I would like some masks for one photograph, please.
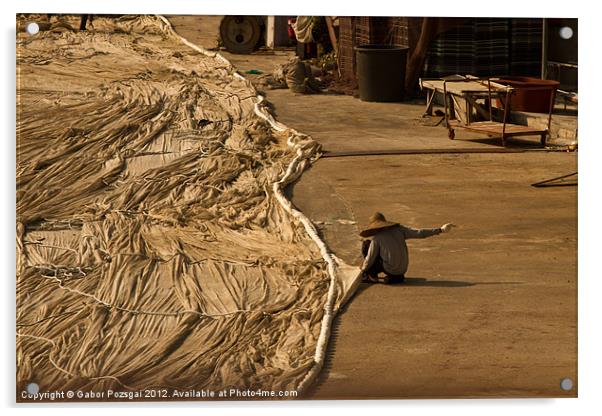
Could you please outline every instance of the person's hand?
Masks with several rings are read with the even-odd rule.
[[[457,226],[451,223],[447,223],[440,227],[442,232],[445,233],[449,232],[452,228]]]

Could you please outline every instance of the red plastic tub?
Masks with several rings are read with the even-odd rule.
[[[559,82],[552,80],[545,80],[529,77],[513,76],[499,77],[499,83],[514,88],[513,94],[511,96],[511,109],[517,111],[544,113],[548,113],[550,108],[550,100],[554,99]]]

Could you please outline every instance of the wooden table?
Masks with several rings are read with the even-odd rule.
[[[460,128],[495,137],[500,136],[505,147],[507,137],[535,135],[540,136],[542,145],[544,145],[548,134],[554,98],[552,98],[547,130],[537,129],[527,126],[512,124],[507,122],[509,114],[510,96],[513,92],[512,88],[495,82],[495,79],[457,76],[441,79],[420,79],[420,85],[427,93],[427,101],[425,115],[431,116],[433,105],[434,97],[438,92],[444,96],[445,117],[449,139],[455,139],[455,129]],[[502,121],[494,120],[493,100],[497,100],[502,104],[503,110]]]

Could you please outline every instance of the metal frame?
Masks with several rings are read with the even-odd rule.
[[[544,147],[550,130],[552,113],[555,100],[555,93],[551,94],[549,107],[547,128],[543,130],[514,124],[508,122],[510,111],[511,96],[514,90],[511,86],[498,87],[493,94],[491,84],[496,78],[481,78],[468,76],[462,79],[420,79],[420,85],[424,90],[423,81],[433,80],[443,81],[444,111],[444,117],[448,131],[448,138],[455,139],[455,128],[461,128],[491,136],[501,133],[502,146],[506,146],[506,139],[513,136],[540,135],[540,142]],[[465,91],[461,94],[455,94],[448,91],[448,83],[469,82],[476,82],[487,87],[486,94],[482,91]],[[501,123],[493,120],[493,98],[501,99],[503,107],[503,114]],[[456,117],[454,104],[463,107],[457,102],[455,97],[465,100],[465,122],[463,123]],[[427,88],[427,105],[424,115],[432,115],[433,99],[438,89]],[[487,124],[471,121],[473,107],[483,118],[490,120]],[[488,104],[486,109],[477,104],[476,100],[486,97]],[[537,86],[522,88],[529,90],[540,90],[549,88]]]

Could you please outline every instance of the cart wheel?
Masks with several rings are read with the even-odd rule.
[[[448,129],[448,138],[452,140],[454,140],[455,136],[455,131],[452,129]]]
[[[249,54],[257,48],[262,34],[262,28],[258,19],[256,16],[236,16],[230,15],[223,18],[220,24],[220,32],[221,40],[228,51],[235,54]]]

